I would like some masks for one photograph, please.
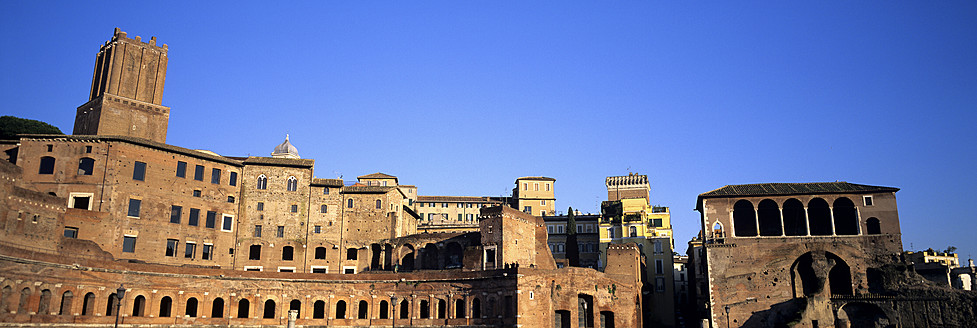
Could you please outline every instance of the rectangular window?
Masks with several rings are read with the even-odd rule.
[[[221,170],[217,168],[213,168],[212,171],[212,176],[211,183],[214,184],[219,184],[220,182]]]
[[[313,229],[313,233],[317,234],[321,233],[321,226],[319,225],[315,225]]]
[[[286,272],[290,273],[295,271],[295,268],[293,267],[279,267],[278,270],[278,272]]]
[[[533,213],[532,212],[532,207],[530,206],[524,206],[523,212],[529,214]]]
[[[192,195],[194,197],[201,197],[202,193],[201,190],[193,190]]]
[[[227,202],[230,203],[234,203],[235,201],[235,197],[233,196],[227,196]]]
[[[285,231],[285,227],[283,226],[277,226],[276,233],[276,237],[283,238],[284,236]]]
[[[237,172],[230,172],[229,181],[229,185],[232,186],[236,186],[237,182]]]
[[[178,161],[177,166],[176,173],[176,177],[184,178],[186,177],[186,173],[187,163],[182,161]]]
[[[655,262],[655,268],[656,274],[660,274],[658,275],[664,274],[664,269],[663,260],[659,259],[656,259]]]
[[[171,208],[171,214],[170,223],[174,223],[179,224],[181,220],[182,212],[182,206],[172,205]]]
[[[216,212],[212,211],[208,211],[206,215],[206,219],[205,226],[207,228],[215,228],[216,222]]]
[[[541,206],[545,206],[546,204],[546,200],[541,200]]]
[[[140,214],[141,200],[137,199],[129,199],[129,203],[127,216],[136,218],[140,217]]]
[[[652,226],[655,227],[663,227],[663,219],[659,218],[652,220]]]
[[[459,221],[463,221],[463,214],[458,214],[457,220]]]
[[[136,238],[135,236],[124,236],[123,245],[123,252],[128,253],[134,253]]]
[[[325,195],[329,195],[330,193],[328,186],[327,188],[326,186],[323,190],[323,194]]]
[[[554,233],[554,229],[552,228],[555,228],[551,225],[547,226],[547,229],[549,234],[553,234]]]
[[[173,239],[167,239],[166,247],[165,252],[165,256],[169,257],[173,257],[176,256],[177,249],[178,247],[178,242],[180,241]]]
[[[70,209],[71,208],[89,210],[91,210],[91,199],[93,195],[89,194],[78,194],[72,193],[71,198],[71,204],[69,204]]]
[[[442,207],[445,208],[446,208],[450,205],[447,203],[442,203]]]
[[[873,196],[863,196],[864,206],[873,206],[874,202],[873,201]]]
[[[349,260],[357,260],[357,249],[353,248],[348,248],[347,251],[347,255],[346,259]]]
[[[232,231],[233,217],[226,214],[223,218],[222,227],[222,231]]]
[[[86,153],[92,153],[93,147],[91,146],[86,146]]]
[[[196,165],[195,168],[194,176],[194,180],[201,181],[203,181],[204,170],[204,166],[200,165]]]
[[[201,260],[212,260],[213,258],[213,245],[209,244],[204,244],[202,250]]]
[[[193,259],[194,257],[196,244],[191,242],[186,242],[185,249],[185,258]]]
[[[546,188],[546,191],[550,191],[550,184],[548,183],[545,184]]]
[[[433,203],[429,203],[429,207],[436,207],[435,203],[431,202]]]
[[[658,292],[660,293],[665,291],[665,282],[663,277],[657,277],[656,280],[656,292]]]
[[[262,235],[262,226],[260,225],[256,225],[254,226],[253,237],[261,237]]]
[[[137,161],[134,163],[133,174],[133,180],[142,181],[146,180],[145,179],[146,167],[146,163]]]
[[[457,208],[463,208],[463,204],[461,203],[457,203],[456,206],[457,204]]]
[[[293,205],[290,206],[290,212],[295,213],[297,213],[298,209],[298,205],[293,204]]]
[[[321,205],[320,210],[321,213],[327,213],[328,211],[328,206],[326,204],[322,204],[324,205]]]
[[[262,202],[258,202],[256,206],[256,210],[259,211],[263,211],[264,209],[264,203]]]
[[[64,237],[69,238],[77,238],[78,236],[78,228],[76,227],[65,227],[64,232]]]
[[[327,273],[327,267],[312,267],[312,273]]]
[[[258,272],[262,271],[262,267],[260,266],[245,266],[245,271],[254,271]]]

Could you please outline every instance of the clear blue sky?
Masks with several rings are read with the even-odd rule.
[[[317,177],[350,179],[378,171],[399,176],[401,183],[417,185],[422,195],[507,195],[517,176],[540,175],[557,178],[557,207],[596,212],[605,195],[604,177],[636,172],[650,176],[653,203],[671,207],[679,252],[698,230],[698,213],[693,211],[696,195],[731,183],[844,181],[903,188],[897,195],[905,249],[959,247],[962,258],[977,256],[977,192],[977,1],[792,2],[611,2],[398,2],[232,3],[216,4],[125,1],[120,3],[5,1],[0,2],[0,114],[44,120],[71,134],[75,108],[87,101],[95,54],[116,28],[169,45],[169,65],[163,104],[172,108],[167,142],[183,147],[208,149],[227,156],[268,155],[288,132],[303,157],[315,159]]]

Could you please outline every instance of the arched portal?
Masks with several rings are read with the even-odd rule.
[[[415,254],[414,249],[411,245],[407,244],[403,246],[402,245],[400,253],[402,256],[400,260],[399,271],[413,271],[415,267]]]
[[[739,200],[734,204],[733,217],[733,225],[734,235],[738,237],[750,237],[757,236],[756,215],[753,205],[749,200]]]
[[[145,309],[146,299],[144,295],[139,295],[133,299],[133,303],[131,316],[140,317],[145,315]]]
[[[782,211],[785,236],[803,236],[807,235],[807,223],[806,216],[803,204],[798,199],[791,198],[784,202]]]
[[[838,235],[858,235],[858,229],[859,231],[857,216],[857,212],[853,202],[846,197],[840,197],[834,201],[833,206],[835,233]]]
[[[879,219],[874,217],[870,217],[870,218],[866,220],[866,222],[867,234],[872,235],[882,234],[881,233],[881,228]]]
[[[808,205],[808,215],[810,230],[810,234],[817,236],[832,235],[833,233],[831,216],[831,212],[828,204],[824,199],[818,198],[813,198]]]
[[[843,305],[837,314],[838,320],[842,322],[847,322],[849,327],[890,327],[892,324],[882,309],[873,304],[856,302]]]
[[[439,251],[437,246],[433,243],[429,243],[423,248],[422,255],[423,258],[422,263],[422,269],[433,270],[439,269],[438,261],[439,259]]]
[[[781,236],[783,232],[781,221],[781,214],[777,203],[770,199],[763,199],[758,205],[757,211],[759,226],[759,232],[761,236]]]

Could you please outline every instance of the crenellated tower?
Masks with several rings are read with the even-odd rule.
[[[170,108],[161,105],[167,65],[168,45],[157,46],[155,36],[147,42],[142,42],[141,37],[128,38],[126,33],[116,27],[112,39],[103,44],[96,57],[89,101],[78,107],[73,135],[117,135],[137,137],[165,143]]]

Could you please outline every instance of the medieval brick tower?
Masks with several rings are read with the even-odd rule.
[[[143,138],[158,142],[165,143],[170,108],[161,105],[167,62],[167,45],[157,46],[155,37],[151,38],[148,43],[142,42],[138,35],[133,39],[128,38],[126,33],[116,27],[113,37],[102,46],[96,58],[89,101],[78,108],[73,133],[75,135],[117,135]]]

